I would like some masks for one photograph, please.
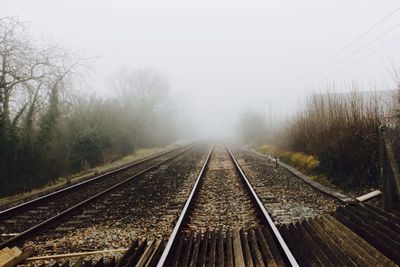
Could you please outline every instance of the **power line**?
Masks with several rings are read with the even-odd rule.
[[[392,11],[381,19],[376,23],[369,28],[347,44],[347,45],[337,52],[328,58],[319,65],[313,70],[310,73],[310,74],[314,72],[320,68],[320,67],[328,62],[329,62],[334,58],[342,53],[351,46],[355,43],[374,29],[389,18],[395,13],[400,10],[400,7],[398,7]]]
[[[350,64],[338,71],[332,74],[333,75],[334,75],[345,70],[354,65],[360,62],[370,56],[376,53],[384,48],[397,41],[400,40],[400,36],[396,38],[382,46],[375,50],[369,53],[360,59]]]
[[[372,40],[362,47],[358,49],[343,59],[341,61],[337,62],[326,69],[321,73],[313,76],[305,82],[307,83],[325,74],[337,66],[345,62],[366,48],[380,39],[400,26],[400,24],[396,24],[396,25],[392,27],[388,30],[374,39]]]

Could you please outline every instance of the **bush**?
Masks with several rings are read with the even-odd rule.
[[[98,130],[94,129],[89,129],[82,132],[77,138],[74,143],[72,151],[75,158],[73,162],[73,169],[76,171],[89,168],[101,163],[102,161],[102,151],[107,147],[108,141],[106,137],[101,134]]]
[[[308,99],[305,109],[290,121],[280,145],[288,150],[297,151],[307,154],[316,156],[320,161],[318,169],[322,172],[328,174],[334,183],[348,182],[359,185],[365,183],[378,183],[379,135],[378,129],[383,119],[383,111],[379,105],[376,94],[363,94],[355,92],[339,94],[329,92],[325,94],[314,94]],[[301,159],[300,162],[307,162],[311,165],[316,164],[311,160]],[[291,155],[291,160],[296,161],[303,157]]]

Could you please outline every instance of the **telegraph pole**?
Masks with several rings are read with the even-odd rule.
[[[265,101],[264,104],[265,107],[264,112],[264,117],[266,122],[267,120],[267,106],[268,104],[269,116],[269,120],[267,125],[272,129],[272,105],[276,103],[275,102],[271,102]]]

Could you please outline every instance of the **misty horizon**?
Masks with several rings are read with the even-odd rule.
[[[271,116],[277,121],[288,118],[302,107],[307,96],[313,92],[322,92],[334,82],[338,91],[349,90],[354,81],[361,90],[388,90],[394,87],[392,73],[399,56],[397,52],[398,43],[393,43],[367,58],[361,58],[390,41],[400,33],[396,25],[399,15],[395,14],[354,43],[343,53],[325,62],[333,55],[395,8],[397,1],[385,1],[378,4],[374,1],[334,2],[306,1],[236,2],[184,1],[161,2],[117,1],[112,3],[105,1],[17,1],[0,1],[2,16],[18,17],[27,24],[33,36],[42,42],[49,40],[78,52],[90,59],[91,72],[83,88],[87,93],[105,97],[114,94],[107,81],[121,69],[153,69],[164,74],[168,81],[173,101],[176,105],[178,113],[190,122],[192,127],[208,136],[212,135],[223,136],[235,130],[238,115],[247,110],[258,112],[266,118]],[[365,49],[346,60],[346,58],[388,30],[391,31]],[[348,68],[358,59],[362,60]]]

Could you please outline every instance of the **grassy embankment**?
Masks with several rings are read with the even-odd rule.
[[[60,177],[53,181],[41,187],[33,189],[33,190],[19,194],[11,196],[0,198],[0,206],[8,204],[6,203],[16,202],[32,196],[39,195],[56,190],[62,188],[71,183],[76,183],[94,176],[95,175],[99,175],[117,168],[129,163],[146,157],[152,154],[158,153],[167,148],[163,147],[160,147],[158,148],[154,148],[138,149],[133,153],[122,158],[116,161],[111,162],[92,168],[88,169],[72,175],[63,177]]]

